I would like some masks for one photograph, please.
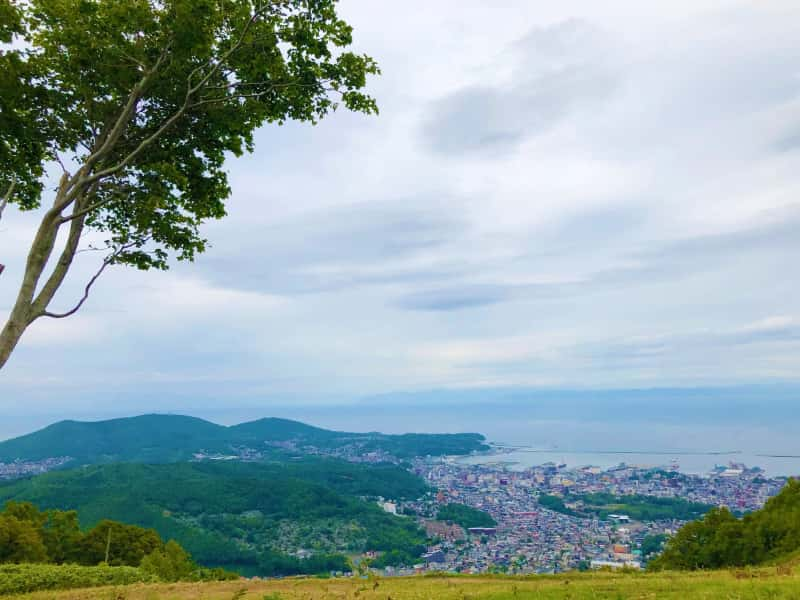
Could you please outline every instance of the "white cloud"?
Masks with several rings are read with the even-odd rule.
[[[463,1],[387,3],[348,0],[340,8],[354,26],[358,49],[376,55],[385,74],[371,85],[382,109],[376,119],[337,113],[317,126],[267,127],[257,135],[257,154],[231,163],[230,217],[205,229],[213,247],[196,262],[166,274],[116,272],[100,281],[81,317],[60,324],[38,323],[0,378],[16,394],[36,394],[34,371],[46,362],[52,381],[72,381],[84,395],[101,395],[110,381],[128,392],[144,381],[167,390],[251,399],[280,392],[302,398],[359,396],[391,390],[490,385],[660,385],[797,379],[799,357],[796,316],[798,236],[800,184],[800,47],[794,25],[799,15],[796,2],[686,1],[657,4],[618,0],[545,3]],[[0,281],[0,308],[7,308],[33,219],[13,215],[0,226],[0,251],[9,268]],[[87,256],[57,300],[60,307],[78,297],[93,262]]]

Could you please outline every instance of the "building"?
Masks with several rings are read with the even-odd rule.
[[[468,528],[468,532],[473,535],[487,535],[492,536],[497,533],[497,528],[493,527],[474,527],[472,528]]]

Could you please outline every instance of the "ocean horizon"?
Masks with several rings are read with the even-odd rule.
[[[263,404],[259,405],[153,411],[188,414],[228,425],[270,416],[293,419],[324,428],[345,431],[380,431],[386,433],[429,432],[479,432],[491,443],[516,448],[500,458],[522,468],[548,462],[564,463],[571,467],[589,465],[607,468],[621,463],[657,466],[678,462],[681,472],[704,474],[718,464],[739,463],[763,468],[768,475],[800,475],[800,443],[796,433],[800,428],[797,387],[753,386],[732,388],[577,391],[555,390],[463,390],[388,395],[346,404],[312,405]],[[34,418],[17,417],[9,421],[14,430],[0,431],[0,437],[12,437],[28,433],[58,420],[87,418],[79,414],[39,415]],[[86,420],[133,415],[112,412]],[[470,458],[476,461],[492,460],[498,457],[482,456]]]

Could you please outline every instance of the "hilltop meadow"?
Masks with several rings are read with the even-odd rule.
[[[547,600],[652,599],[726,599],[737,600],[800,599],[800,570],[796,564],[765,568],[704,572],[621,573],[599,572],[520,577],[502,576],[424,576],[399,578],[281,579],[254,581],[244,580],[220,582],[163,584],[141,584],[62,591],[53,591],[3,597],[9,600],[246,600],[321,600],[325,599],[392,600],[508,600],[523,598]]]

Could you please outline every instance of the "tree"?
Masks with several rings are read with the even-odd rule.
[[[680,529],[675,536],[667,541],[663,553],[648,563],[648,569],[656,570],[665,569],[708,569],[735,566],[752,565],[782,559],[800,550],[800,481],[790,479],[778,495],[768,500],[763,508],[738,519],[726,508],[714,508],[700,520],[689,523]]]
[[[189,554],[175,540],[164,544],[156,531],[105,519],[84,535],[80,528],[77,511],[52,510],[41,511],[31,503],[8,501],[0,514],[0,563],[80,563],[86,565],[96,565],[103,562],[113,565],[141,566],[146,571],[168,581],[196,579],[219,580],[230,578],[234,575],[221,569],[202,569],[196,565]]]
[[[315,122],[340,105],[365,114],[378,112],[374,100],[362,92],[368,75],[380,72],[372,58],[345,50],[352,43],[352,28],[338,17],[334,0],[0,0],[0,212],[11,204],[22,210],[42,209],[41,220],[29,250],[14,306],[0,334],[0,369],[5,364],[28,326],[41,317],[65,318],[82,307],[95,281],[110,265],[127,265],[142,269],[167,269],[170,256],[190,261],[207,246],[199,228],[205,220],[223,218],[230,190],[224,168],[225,157],[253,151],[253,131],[265,123],[281,124],[288,120]],[[100,233],[103,258],[81,297],[69,311],[53,312],[49,306],[70,271],[85,233]],[[47,164],[60,165],[61,178],[43,208],[44,174]]]
[[[154,574],[163,581],[176,581],[187,580],[198,569],[187,552],[176,542],[171,539],[164,547],[155,550],[143,558],[139,566],[145,572]]]
[[[38,530],[42,528],[48,518],[47,514],[42,512],[30,502],[25,502],[9,501],[5,503],[3,514],[8,517],[12,517],[21,521],[29,522]]]
[[[99,523],[80,540],[79,556],[81,564],[96,565],[105,561],[108,555],[108,564],[115,566],[139,566],[143,558],[164,546],[159,534],[154,530],[108,520],[104,520]]]
[[[663,549],[664,545],[668,538],[667,534],[650,534],[645,536],[641,544],[641,552],[643,557],[645,558],[658,553]]]
[[[52,510],[47,512],[47,519],[43,528],[43,539],[50,560],[58,564],[78,561],[78,551],[83,535],[80,529],[77,510],[66,511]]]
[[[0,515],[0,562],[50,562],[63,563],[75,558],[78,544],[82,537],[76,511],[64,511],[52,510],[44,512],[29,502],[8,501]]]
[[[702,519],[689,523],[680,529],[676,535],[668,540],[662,554],[648,564],[648,568],[652,570],[670,569],[691,570],[709,568],[718,568],[723,565],[722,558],[722,549],[718,534],[722,527],[737,527],[738,521],[726,507],[711,509]]]
[[[19,519],[11,515],[0,514],[0,563],[12,563],[47,562],[47,551],[42,539],[41,535],[34,522]]]

